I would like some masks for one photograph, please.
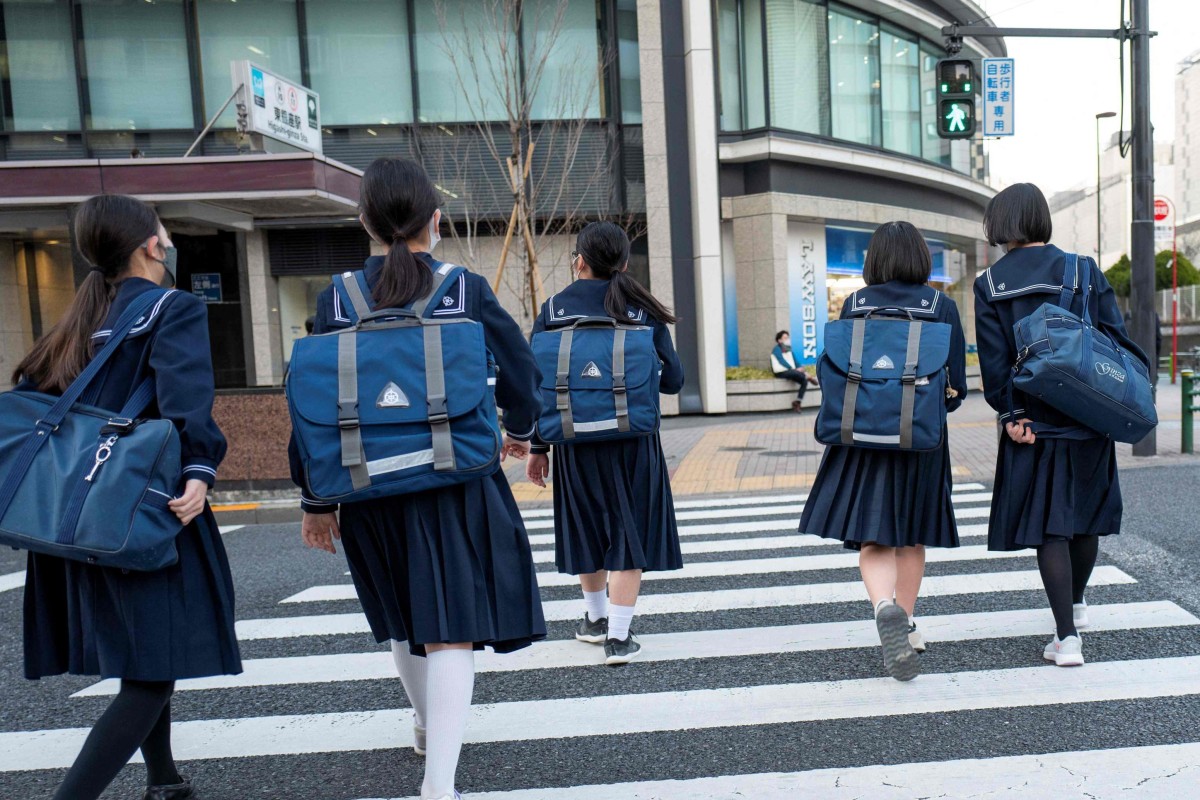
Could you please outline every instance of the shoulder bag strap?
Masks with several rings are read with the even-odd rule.
[[[1083,308],[1081,317],[1086,324],[1091,324],[1090,307],[1089,299],[1091,286],[1091,265],[1087,259],[1080,259],[1076,254],[1077,268],[1079,275],[1079,291],[1082,297]]]
[[[1058,306],[1067,311],[1070,311],[1073,297],[1080,285],[1080,275],[1078,255],[1073,253],[1067,253]]]

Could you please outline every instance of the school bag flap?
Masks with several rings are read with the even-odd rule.
[[[919,325],[920,337],[915,375],[919,377],[928,377],[945,368],[949,355],[952,328],[948,323],[925,322],[911,322],[905,319],[873,318],[868,320],[858,320],[865,328],[861,367],[857,370],[864,380],[899,380],[903,376],[907,354],[909,325]],[[825,358],[842,373],[850,374],[855,320],[838,320],[826,324],[824,335]]]
[[[357,369],[357,417],[361,426],[386,425],[421,422],[429,420],[428,390],[425,357],[425,328],[435,326],[440,330],[447,417],[451,419],[472,413],[483,403],[488,389],[490,359],[485,346],[482,324],[466,319],[419,321],[409,318],[303,338],[295,342],[289,373],[289,392],[296,412],[307,421],[320,426],[339,426],[339,401],[338,351],[341,338],[354,334]]]
[[[653,329],[647,326],[611,325],[579,325],[571,327],[573,340],[570,353],[568,379],[572,390],[602,390],[611,393],[614,387],[613,374],[613,351],[615,332],[619,327],[625,334],[624,364],[626,389],[632,390],[645,386],[661,368],[653,340]],[[554,391],[557,383],[557,365],[562,337],[567,328],[554,328],[534,335],[532,343],[535,357],[541,368],[541,388]],[[556,368],[547,369],[552,363]]]

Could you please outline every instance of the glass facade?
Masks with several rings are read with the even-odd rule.
[[[829,0],[714,0],[717,51],[720,131],[738,132],[766,129],[828,137],[880,148],[950,166],[951,143],[937,137],[934,115],[936,102],[933,70],[942,48],[894,25],[890,14],[882,20],[872,14]]]
[[[618,40],[618,76],[622,119],[623,123],[640,125],[642,121],[640,56],[637,25],[636,0],[616,0],[616,28]]]
[[[70,45],[70,10],[67,0],[52,2],[26,0],[22,2],[5,2],[4,7],[3,27],[8,41],[7,52],[9,90],[7,107],[3,108],[4,128],[17,131],[61,131],[78,129],[81,125],[73,54]]]

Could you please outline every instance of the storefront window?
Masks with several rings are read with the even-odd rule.
[[[320,94],[322,122],[329,125],[397,124],[413,122],[410,60],[406,3],[389,0],[326,0],[305,4],[308,57],[312,88]]]
[[[881,145],[880,112],[879,31],[875,23],[831,6],[829,14],[829,58],[830,66],[832,133],[834,137],[864,144]]]
[[[603,86],[600,73],[597,4],[592,0],[525,0],[522,23],[527,88],[532,94],[530,119],[594,119],[600,116],[600,98]]]
[[[511,36],[503,52],[498,43],[497,30],[511,30],[511,24],[489,16],[503,11],[504,5],[473,0],[443,0],[443,2],[415,2],[415,45],[417,69],[418,107],[417,119],[422,122],[460,122],[508,119],[503,88],[514,71],[505,64],[504,57],[512,58],[517,48]]]
[[[82,0],[80,4],[90,112],[89,128],[100,130],[157,129],[192,129],[194,125],[191,96],[187,45],[182,0],[157,0],[153,4],[140,0]]]
[[[325,275],[279,277],[279,305],[281,332],[284,364],[289,363],[295,341],[307,335],[306,321],[315,315],[318,295],[330,285],[330,277]]]
[[[739,0],[718,0],[717,9],[718,62],[720,99],[720,129],[726,131],[742,130],[741,86],[742,76],[741,61]]]
[[[921,56],[917,42],[899,34],[884,30],[881,41],[881,55],[883,147],[919,157],[922,152],[920,82],[919,77]]]
[[[638,40],[637,15],[637,0],[618,0],[616,7],[621,110],[623,124],[642,124],[640,56]]]
[[[824,8],[808,0],[766,0],[769,77],[771,101],[771,127],[808,133],[821,134],[827,131],[829,102],[825,92],[828,80],[825,16]]]
[[[3,108],[3,127],[8,130],[25,131],[53,131],[76,130],[80,127],[79,109],[68,3],[64,0],[33,2],[29,0],[8,0],[3,5],[3,46],[7,54],[9,87],[11,103]]]
[[[295,0],[198,0],[197,9],[205,115],[206,119],[211,117],[229,97],[233,89],[231,70],[231,61],[247,60],[295,82],[301,81],[297,10]],[[222,127],[234,127],[237,113],[232,105],[222,115],[218,124]]]

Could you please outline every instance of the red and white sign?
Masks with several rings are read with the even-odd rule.
[[[1159,198],[1154,199],[1154,217],[1155,221],[1164,221],[1170,214],[1170,208],[1168,203],[1165,199]]]

